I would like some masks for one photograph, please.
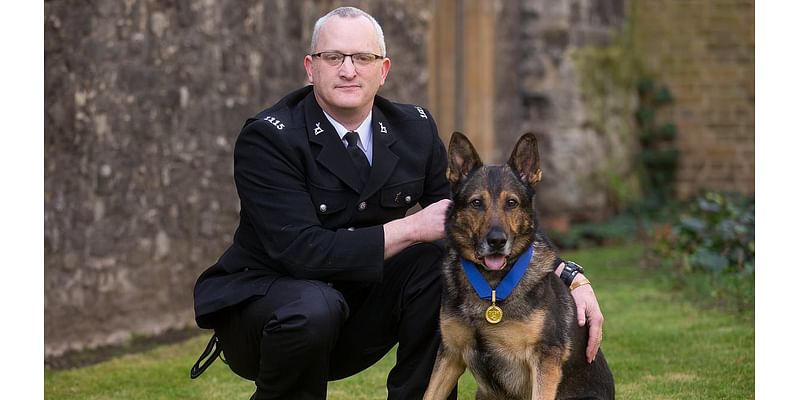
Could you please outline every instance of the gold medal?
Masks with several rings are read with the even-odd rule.
[[[492,306],[488,307],[485,313],[485,317],[488,322],[492,324],[498,324],[502,319],[502,315],[503,313],[501,309],[495,305],[490,305]]]
[[[502,319],[503,314],[502,309],[495,305],[496,299],[496,295],[495,290],[492,290],[492,305],[486,309],[485,316],[486,320],[491,324],[495,324],[499,323]]]

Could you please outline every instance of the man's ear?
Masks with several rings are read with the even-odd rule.
[[[532,187],[541,180],[542,174],[540,167],[540,163],[537,140],[533,133],[528,132],[521,137],[516,144],[509,160],[508,165],[517,172],[522,179]]]
[[[303,62],[304,64],[304,68],[306,72],[309,85],[310,84],[314,84],[313,77],[313,60],[311,56],[310,55],[306,55]]]
[[[469,173],[483,165],[475,149],[467,137],[459,132],[453,132],[450,141],[448,149],[449,167],[448,165],[447,178],[453,186],[469,175]]]
[[[385,82],[389,72],[391,68],[391,60],[387,57],[386,57],[381,60],[381,80],[380,85],[383,86]]]

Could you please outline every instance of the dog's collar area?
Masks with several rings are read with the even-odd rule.
[[[510,270],[497,286],[497,288],[493,289],[479,271],[477,266],[470,261],[460,257],[461,264],[469,281],[480,298],[491,301],[493,296],[493,292],[495,292],[496,300],[501,301],[505,300],[519,283],[533,257],[534,249],[532,244],[526,251],[521,254]]]

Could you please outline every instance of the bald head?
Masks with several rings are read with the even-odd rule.
[[[331,11],[327,14],[316,21],[312,35],[311,43],[309,53],[309,55],[321,50],[317,48],[320,32],[322,28],[330,18],[334,17],[345,18],[358,18],[362,17],[368,19],[374,29],[380,51],[379,55],[386,56],[386,48],[383,31],[381,27],[375,19],[369,14],[362,10],[355,7],[340,7]]]

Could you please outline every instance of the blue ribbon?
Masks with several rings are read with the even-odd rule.
[[[501,301],[507,298],[518,284],[523,276],[533,256],[533,244],[517,260],[511,269],[507,274],[500,282],[495,290],[496,300]],[[492,289],[489,284],[483,277],[474,263],[461,257],[461,262],[468,279],[481,299],[492,300]]]

